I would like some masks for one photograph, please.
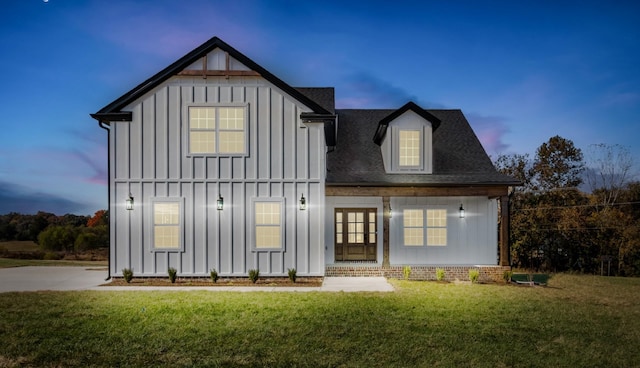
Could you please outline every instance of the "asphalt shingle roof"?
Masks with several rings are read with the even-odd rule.
[[[338,136],[335,150],[327,155],[327,185],[413,186],[490,185],[519,185],[518,181],[511,177],[498,173],[463,114],[460,110],[425,110],[442,121],[433,134],[433,174],[389,174],[385,172],[380,145],[376,145],[373,139],[380,121],[397,110],[338,109]]]

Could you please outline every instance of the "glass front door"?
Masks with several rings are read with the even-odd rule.
[[[377,211],[375,208],[363,209],[345,209],[335,209],[335,261],[376,261],[377,227]]]

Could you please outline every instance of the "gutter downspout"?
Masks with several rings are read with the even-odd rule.
[[[111,223],[112,215],[110,211],[111,198],[111,189],[110,176],[111,172],[110,167],[111,166],[110,161],[110,149],[111,151],[110,142],[110,129],[109,124],[99,120],[99,127],[107,131],[108,150],[108,154],[107,161],[108,166],[107,170],[108,174],[108,179],[107,183],[108,187],[108,204],[107,209],[109,212],[109,222],[108,239],[109,243],[108,266],[108,273],[107,277],[105,281],[111,280],[110,266],[111,268]]]

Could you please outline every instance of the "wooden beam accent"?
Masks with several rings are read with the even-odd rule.
[[[183,70],[176,75],[181,76],[240,76],[254,76],[259,77],[260,75],[259,73],[252,70],[205,70],[207,71],[199,70]]]
[[[228,71],[230,70],[230,57],[228,52],[225,52],[225,70]]]
[[[502,197],[508,194],[508,186],[481,186],[459,187],[364,187],[342,186],[325,186],[325,196],[370,196],[393,197],[407,197],[430,196],[484,196],[492,198]]]
[[[509,212],[509,199],[508,195],[500,196],[499,231],[499,252],[500,256],[499,263],[500,266],[509,266],[510,264],[509,253],[510,255],[510,233],[509,229],[510,225]]]
[[[390,197],[386,196],[382,198],[383,202],[383,258],[382,267],[390,267],[389,252],[390,245],[389,247],[390,229],[389,231],[390,223],[391,210],[390,203]]]
[[[206,79],[207,77],[206,73],[207,71],[208,66],[207,65],[207,55],[205,54],[203,58],[202,75],[203,79]]]

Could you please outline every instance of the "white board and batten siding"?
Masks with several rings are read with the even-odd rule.
[[[496,265],[498,250],[497,227],[498,212],[496,200],[485,197],[391,197],[390,204],[394,214],[390,220],[390,264],[395,265]],[[405,246],[403,238],[403,210],[408,208],[445,209],[447,214],[446,227],[447,238],[445,246]],[[465,217],[460,219],[459,210],[461,203],[465,210]]]
[[[288,268],[296,268],[299,275],[324,275],[324,221],[322,207],[324,199],[325,153],[324,129],[320,124],[303,125],[299,114],[310,110],[261,77],[210,77],[173,77],[126,109],[133,112],[132,122],[112,122],[111,135],[111,202],[112,216],[111,273],[117,275],[124,268],[132,268],[136,276],[166,276],[168,267],[175,267],[181,276],[207,276],[212,268],[223,276],[245,276],[249,269],[259,269],[262,275],[286,276]],[[247,154],[233,157],[189,155],[187,138],[188,130],[187,109],[192,104],[240,104],[247,107]],[[283,251],[252,250],[252,200],[256,198],[278,198],[284,201],[284,240]],[[182,251],[154,251],[152,244],[152,201],[159,198],[179,198],[184,202],[184,241]],[[128,211],[124,205],[129,193],[134,197],[135,209]],[[307,210],[299,210],[299,200],[303,193],[307,200]],[[224,199],[224,210],[218,211],[215,204],[220,194]],[[211,69],[217,69],[220,61],[212,56],[208,61]]]

